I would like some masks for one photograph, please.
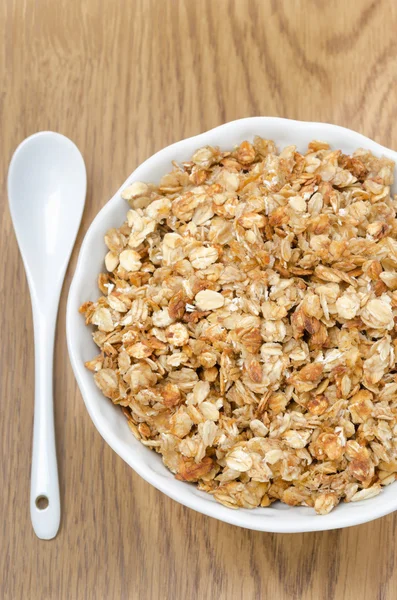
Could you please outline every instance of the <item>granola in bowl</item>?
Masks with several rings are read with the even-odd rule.
[[[101,353],[86,364],[103,394],[121,406],[132,432],[142,443],[160,453],[166,466],[181,480],[195,483],[229,508],[267,506],[276,501],[313,507],[318,514],[329,513],[340,501],[356,501],[374,496],[397,477],[397,374],[395,352],[397,304],[397,199],[389,196],[395,163],[360,149],[350,156],[314,140],[303,155],[292,145],[278,152],[273,142],[258,137],[226,153],[210,146],[197,150],[190,161],[178,165],[156,185],[134,181],[122,194],[131,206],[125,224],[104,236],[108,251],[105,258],[106,273],[99,274],[98,284],[103,295],[95,302],[87,302],[80,308],[88,324],[94,325],[94,339]]]

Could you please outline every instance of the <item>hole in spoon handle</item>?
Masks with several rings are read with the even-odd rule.
[[[36,535],[41,539],[51,539],[55,537],[58,531],[60,522],[60,510],[59,495],[55,493],[55,497],[47,493],[41,493],[38,495],[32,495],[31,499],[30,508],[32,525]]]
[[[47,509],[49,505],[49,501],[47,497],[43,495],[41,495],[36,498],[36,502],[35,503],[37,507],[39,510],[43,510]]]
[[[56,536],[60,522],[60,504],[58,475],[55,448],[55,444],[52,436],[39,438],[36,435],[36,442],[33,446],[30,503],[30,509],[32,525],[37,536],[41,539],[51,539]]]

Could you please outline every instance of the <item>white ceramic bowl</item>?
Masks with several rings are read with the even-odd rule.
[[[348,154],[360,147],[368,148],[376,155],[383,155],[397,162],[397,153],[390,150],[353,131],[337,126],[323,123],[301,122],[278,118],[256,117],[243,119],[228,123],[204,133],[171,145],[152,156],[137,168],[95,218],[88,231],[83,242],[75,274],[70,289],[67,308],[67,335],[70,358],[75,375],[88,411],[98,431],[115,452],[129,464],[145,480],[170,497],[186,506],[204,514],[235,525],[255,530],[286,533],[325,530],[350,526],[363,523],[385,515],[397,509],[397,483],[388,486],[376,498],[356,503],[342,503],[327,516],[317,516],[312,509],[304,507],[290,507],[278,502],[267,508],[231,510],[218,503],[208,494],[198,491],[194,484],[179,481],[165,468],[159,455],[145,447],[132,436],[121,410],[104,397],[95,385],[92,375],[84,366],[84,362],[96,355],[97,349],[92,340],[91,332],[78,312],[79,305],[90,299],[94,300],[98,297],[97,274],[104,269],[105,244],[103,240],[105,232],[111,227],[118,227],[124,221],[128,206],[119,193],[134,181],[158,182],[161,176],[171,170],[171,160],[182,161],[189,160],[196,149],[207,144],[229,149],[246,139],[252,140],[255,135],[274,140],[280,149],[286,145],[295,144],[301,152],[305,150],[309,142],[314,139],[323,140]]]

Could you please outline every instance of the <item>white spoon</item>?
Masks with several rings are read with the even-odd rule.
[[[61,134],[45,131],[28,137],[18,146],[11,160],[8,176],[8,191],[11,216],[25,268],[30,291],[33,315],[35,358],[35,398],[30,507],[32,524],[36,535],[42,539],[52,539],[57,533],[60,521],[60,501],[54,429],[53,404],[53,350],[59,299],[66,270],[82,216],[86,193],[86,171],[83,157],[73,142]]]

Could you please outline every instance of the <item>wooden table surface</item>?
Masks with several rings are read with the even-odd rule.
[[[0,7],[0,107],[1,139],[0,174],[2,194],[0,208],[1,303],[0,322],[1,415],[0,420],[0,596],[1,600],[147,599],[194,600],[305,599],[381,600],[397,598],[396,515],[392,515],[368,524],[341,531],[287,535],[245,531],[192,512],[162,495],[134,473],[100,438],[86,411],[69,363],[65,337],[65,303],[80,243],[92,219],[125,178],[144,159],[170,143],[240,117],[266,115],[333,122],[353,128],[387,146],[397,149],[397,4],[395,0],[287,0],[283,1],[227,0],[2,0]],[[6,176],[11,153],[23,138],[42,129],[57,130],[74,139],[84,155],[88,173],[88,195],[83,220],[62,295],[55,352],[55,408],[62,509],[62,522],[57,538],[50,542],[38,541],[32,530],[28,509],[33,401],[33,336],[28,290],[7,207]]]

